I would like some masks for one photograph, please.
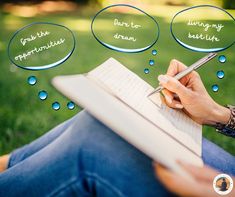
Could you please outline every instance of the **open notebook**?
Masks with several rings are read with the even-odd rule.
[[[202,165],[201,155],[202,137],[202,130],[201,126],[186,116],[183,112],[169,108],[161,103],[159,95],[154,96],[155,101],[158,105],[154,104],[147,96],[154,88],[113,58],[111,58],[87,74],[81,75],[59,76],[54,78],[52,82],[55,87],[65,95],[87,110],[98,119],[111,128],[118,134],[141,150],[154,159],[161,162],[171,168],[175,168],[173,162],[177,159],[181,159],[196,165]]]

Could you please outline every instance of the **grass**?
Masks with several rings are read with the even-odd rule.
[[[0,154],[7,153],[14,149],[32,141],[40,136],[61,122],[71,117],[82,109],[78,108],[69,111],[66,107],[68,100],[57,92],[50,84],[50,81],[55,75],[84,73],[94,68],[109,57],[114,57],[125,65],[130,69],[152,85],[157,86],[156,77],[161,73],[165,73],[169,63],[172,58],[178,59],[188,65],[200,58],[204,54],[190,51],[177,44],[170,34],[169,27],[170,17],[154,16],[160,25],[161,31],[160,38],[153,48],[141,53],[133,54],[126,54],[113,51],[104,47],[95,40],[90,31],[90,23],[95,12],[91,14],[84,12],[82,14],[78,12],[61,13],[46,15],[39,15],[35,17],[29,18],[18,17],[13,15],[0,12],[0,23],[2,31],[0,31],[0,58],[1,62],[0,81],[0,98],[1,102],[0,113]],[[20,69],[10,63],[6,50],[9,41],[14,32],[18,29],[32,22],[43,21],[56,23],[64,25],[71,29],[74,33],[77,41],[75,50],[72,56],[63,64],[52,69],[34,72]],[[234,84],[235,66],[234,46],[219,54],[227,55],[228,62],[221,64],[215,60],[199,71],[206,87],[211,96],[218,102],[223,105],[228,103],[235,104],[234,96],[235,88]],[[234,155],[235,155],[235,144],[233,139],[216,133],[214,128],[207,127],[203,127],[203,135]],[[152,58],[151,49],[158,49],[158,54],[156,57],[156,65],[152,67],[148,67],[148,61]],[[39,90],[46,90],[49,96],[47,100],[43,101],[39,100],[37,96]],[[30,75],[35,75],[38,79],[38,83],[34,86],[27,85],[27,79]],[[51,107],[51,103],[55,101],[61,102],[61,109],[55,112]],[[221,70],[222,68],[225,73],[225,79],[219,80],[216,76],[216,71]],[[216,93],[212,92],[211,87],[215,83],[220,86],[220,90]],[[143,71],[146,67],[150,68],[150,73],[146,75]],[[169,12],[172,7],[168,7]]]

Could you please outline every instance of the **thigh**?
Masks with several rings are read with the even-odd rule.
[[[91,124],[96,126],[87,130],[89,134],[83,142],[79,155],[81,163],[80,164],[80,172],[82,172],[85,178],[83,181],[90,180],[90,184],[86,184],[89,191],[95,188],[95,192],[99,197],[109,196],[111,195],[105,195],[107,191],[104,187],[93,187],[95,186],[99,186],[101,182],[107,183],[107,186],[110,190],[115,191],[116,196],[133,196],[137,197],[166,196],[173,196],[173,194],[169,193],[157,179],[154,172],[151,159],[134,147],[128,143],[103,124],[95,124]],[[92,122],[96,120],[91,117]]]
[[[224,173],[229,174],[235,176],[235,157],[230,154],[215,144],[204,138],[203,137],[202,150],[202,157],[204,161],[204,163]]]
[[[0,175],[0,196],[3,194],[8,194],[7,196],[63,196],[99,196],[103,197],[110,196],[144,196],[148,197],[155,196],[172,196],[160,183],[154,176],[151,159],[146,156],[131,145],[122,139],[101,123],[85,112],[83,112],[78,115],[74,124],[51,143],[23,161],[17,164]]]
[[[79,118],[75,117],[80,115],[77,115],[72,118],[60,124],[39,138],[28,144],[24,145],[24,146],[17,149],[12,152],[11,155],[8,165],[8,169],[9,168],[13,166],[27,158],[34,154],[40,150],[45,147],[52,142],[57,138],[64,132],[65,132],[68,127],[76,120]]]

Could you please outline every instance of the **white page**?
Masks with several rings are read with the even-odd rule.
[[[53,78],[52,84],[66,96],[84,108],[95,117],[110,128],[119,135],[151,158],[156,161],[159,162],[182,176],[189,177],[189,175],[180,167],[176,161],[180,160],[196,166],[203,166],[202,159],[184,146],[179,143],[167,134],[159,127],[153,124],[122,101],[108,92],[102,87],[84,75],[71,75],[67,76],[60,76]],[[70,126],[74,127],[80,126],[76,124]]]
[[[88,73],[87,77],[94,80],[107,90],[127,104],[153,123],[163,129],[167,133],[201,157],[202,130],[201,126],[186,116],[183,112],[171,109],[164,105],[160,108],[151,102],[146,96],[154,89],[150,85],[143,80],[114,59],[110,58],[100,66]],[[155,98],[158,99],[160,103],[160,98]]]

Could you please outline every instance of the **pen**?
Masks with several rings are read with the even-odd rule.
[[[205,64],[212,59],[217,56],[217,53],[209,53],[209,54],[199,60],[181,72],[174,76],[175,79],[179,80],[188,74],[195,70],[199,68],[203,65]],[[158,86],[157,88],[148,95],[148,97],[154,94],[155,93],[162,91],[165,88],[162,86]]]

